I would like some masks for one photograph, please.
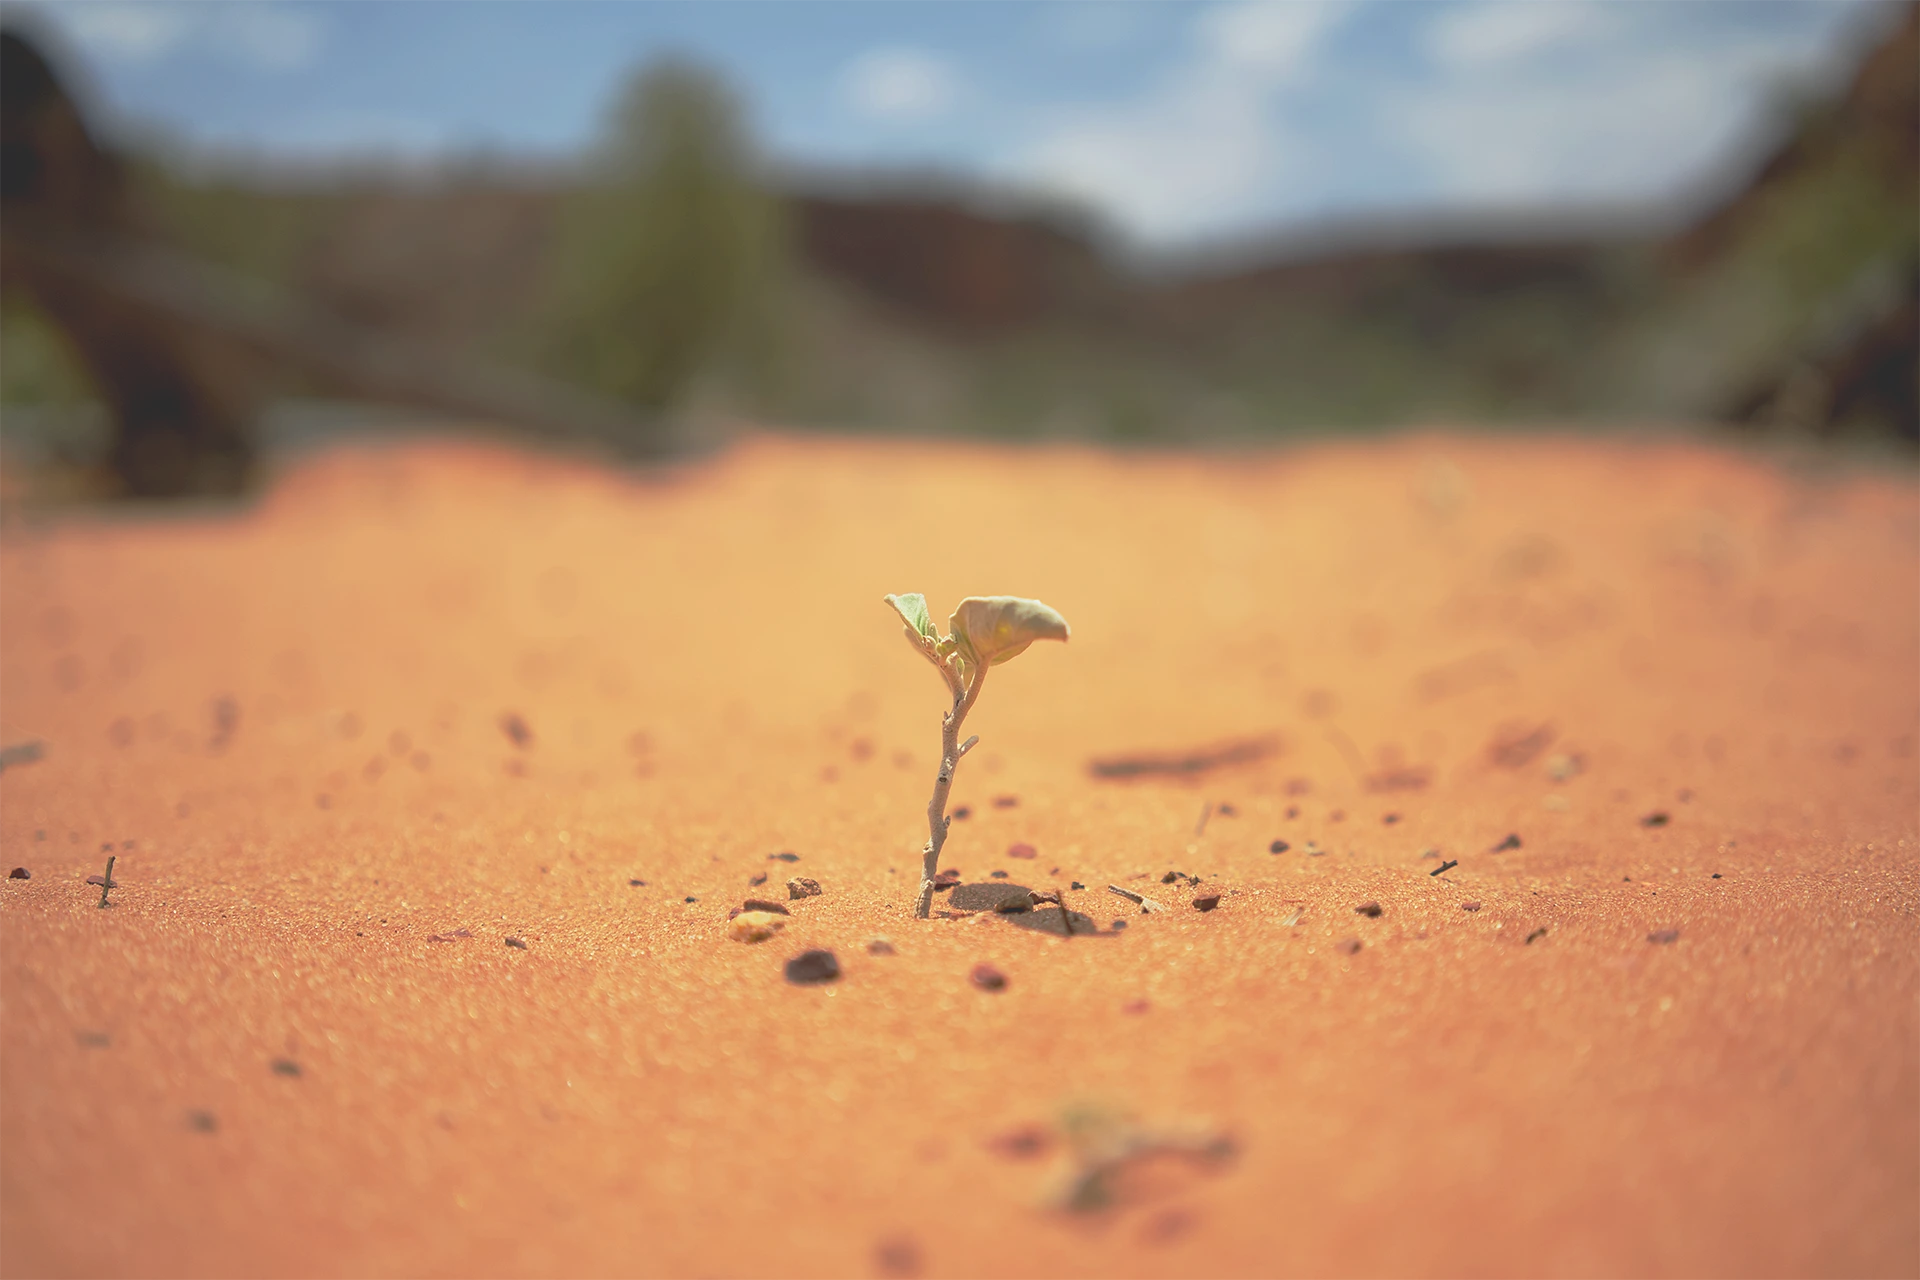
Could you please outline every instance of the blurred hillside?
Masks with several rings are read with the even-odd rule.
[[[1493,423],[1702,419],[1818,433],[1916,437],[1915,383],[1920,26],[1913,8],[1835,99],[1796,105],[1756,170],[1676,231],[1649,232],[1647,219],[1498,226],[1407,227],[1242,248],[1232,259],[1149,271],[1128,260],[1088,215],[946,181],[759,179],[726,92],[690,68],[652,68],[611,118],[603,150],[574,173],[531,173],[478,162],[433,173],[206,173],[150,152],[132,158],[136,197],[159,236],[194,256],[361,326],[477,361],[533,369],[648,409],[846,428],[1125,441],[1219,440],[1441,420]],[[8,402],[81,394],[31,307],[10,297],[3,369]]]

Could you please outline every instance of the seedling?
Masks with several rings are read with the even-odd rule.
[[[886,595],[885,600],[906,623],[905,633],[909,643],[939,671],[952,697],[951,709],[943,716],[940,764],[928,810],[930,838],[923,852],[923,876],[914,917],[930,918],[940,854],[951,822],[946,806],[956,765],[978,742],[977,734],[961,742],[958,733],[978,698],[989,668],[1014,658],[1038,639],[1068,640],[1069,626],[1061,615],[1040,601],[1009,596],[970,597],[961,601],[949,620],[950,635],[937,634],[923,594]]]
[[[110,906],[108,897],[109,891],[117,885],[113,878],[113,871],[117,856],[110,855],[107,861],[105,874],[97,877],[88,877],[87,883],[100,885],[101,889],[101,897],[97,907],[104,909]]]

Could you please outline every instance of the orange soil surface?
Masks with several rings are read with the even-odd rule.
[[[0,843],[32,877],[0,884],[0,1264],[8,1275],[546,1275],[1913,1274],[1920,1270],[1920,821],[1920,502],[1909,476],[1798,477],[1698,444],[1424,436],[1227,458],[760,439],[670,475],[638,478],[471,445],[346,449],[298,465],[247,513],[73,518],[0,538],[5,743],[44,740],[44,758],[4,769]],[[1089,935],[935,902],[949,918],[909,920],[944,694],[879,597],[918,589],[943,617],[962,593],[1037,595],[1065,613],[1075,633],[996,670],[974,715],[946,860],[971,884],[1061,889]],[[1061,1119],[1098,1106],[1151,1126],[1210,1126],[1232,1140],[1230,1161],[1136,1160],[1103,1210],[1070,1212],[1047,1198],[1075,1166]],[[1188,777],[1097,778],[1089,760],[1274,735],[1275,754]],[[798,874],[824,886],[770,942],[731,941],[727,911]],[[789,985],[782,963],[813,946],[838,953],[837,984]],[[118,854],[111,908],[83,880]],[[969,981],[982,962],[1007,975],[1000,992]],[[1143,916],[1109,882],[1167,904]]]

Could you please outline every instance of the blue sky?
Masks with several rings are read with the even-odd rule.
[[[1835,81],[1892,14],[1874,0],[1593,0],[1261,0],[1212,3],[640,3],[504,0],[180,3],[169,0],[7,3],[44,21],[116,121],[159,126],[193,148],[301,159],[378,156],[421,160],[479,152],[559,158],[589,144],[626,71],[660,53],[691,55],[719,68],[745,102],[757,141],[775,163],[799,168],[939,170],[1081,199],[1144,245],[1167,246],[1338,219],[1662,203],[1696,190],[1750,150],[1784,88]]]

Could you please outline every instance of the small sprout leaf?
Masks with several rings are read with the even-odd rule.
[[[887,595],[884,600],[897,611],[910,630],[927,639],[938,639],[924,595],[917,593],[908,593],[901,595]]]
[[[1068,640],[1070,632],[1067,622],[1058,612],[1036,600],[1007,596],[991,597],[971,597],[961,601],[950,619],[951,635],[964,656],[986,665],[998,665],[1021,653],[1036,639]]]

